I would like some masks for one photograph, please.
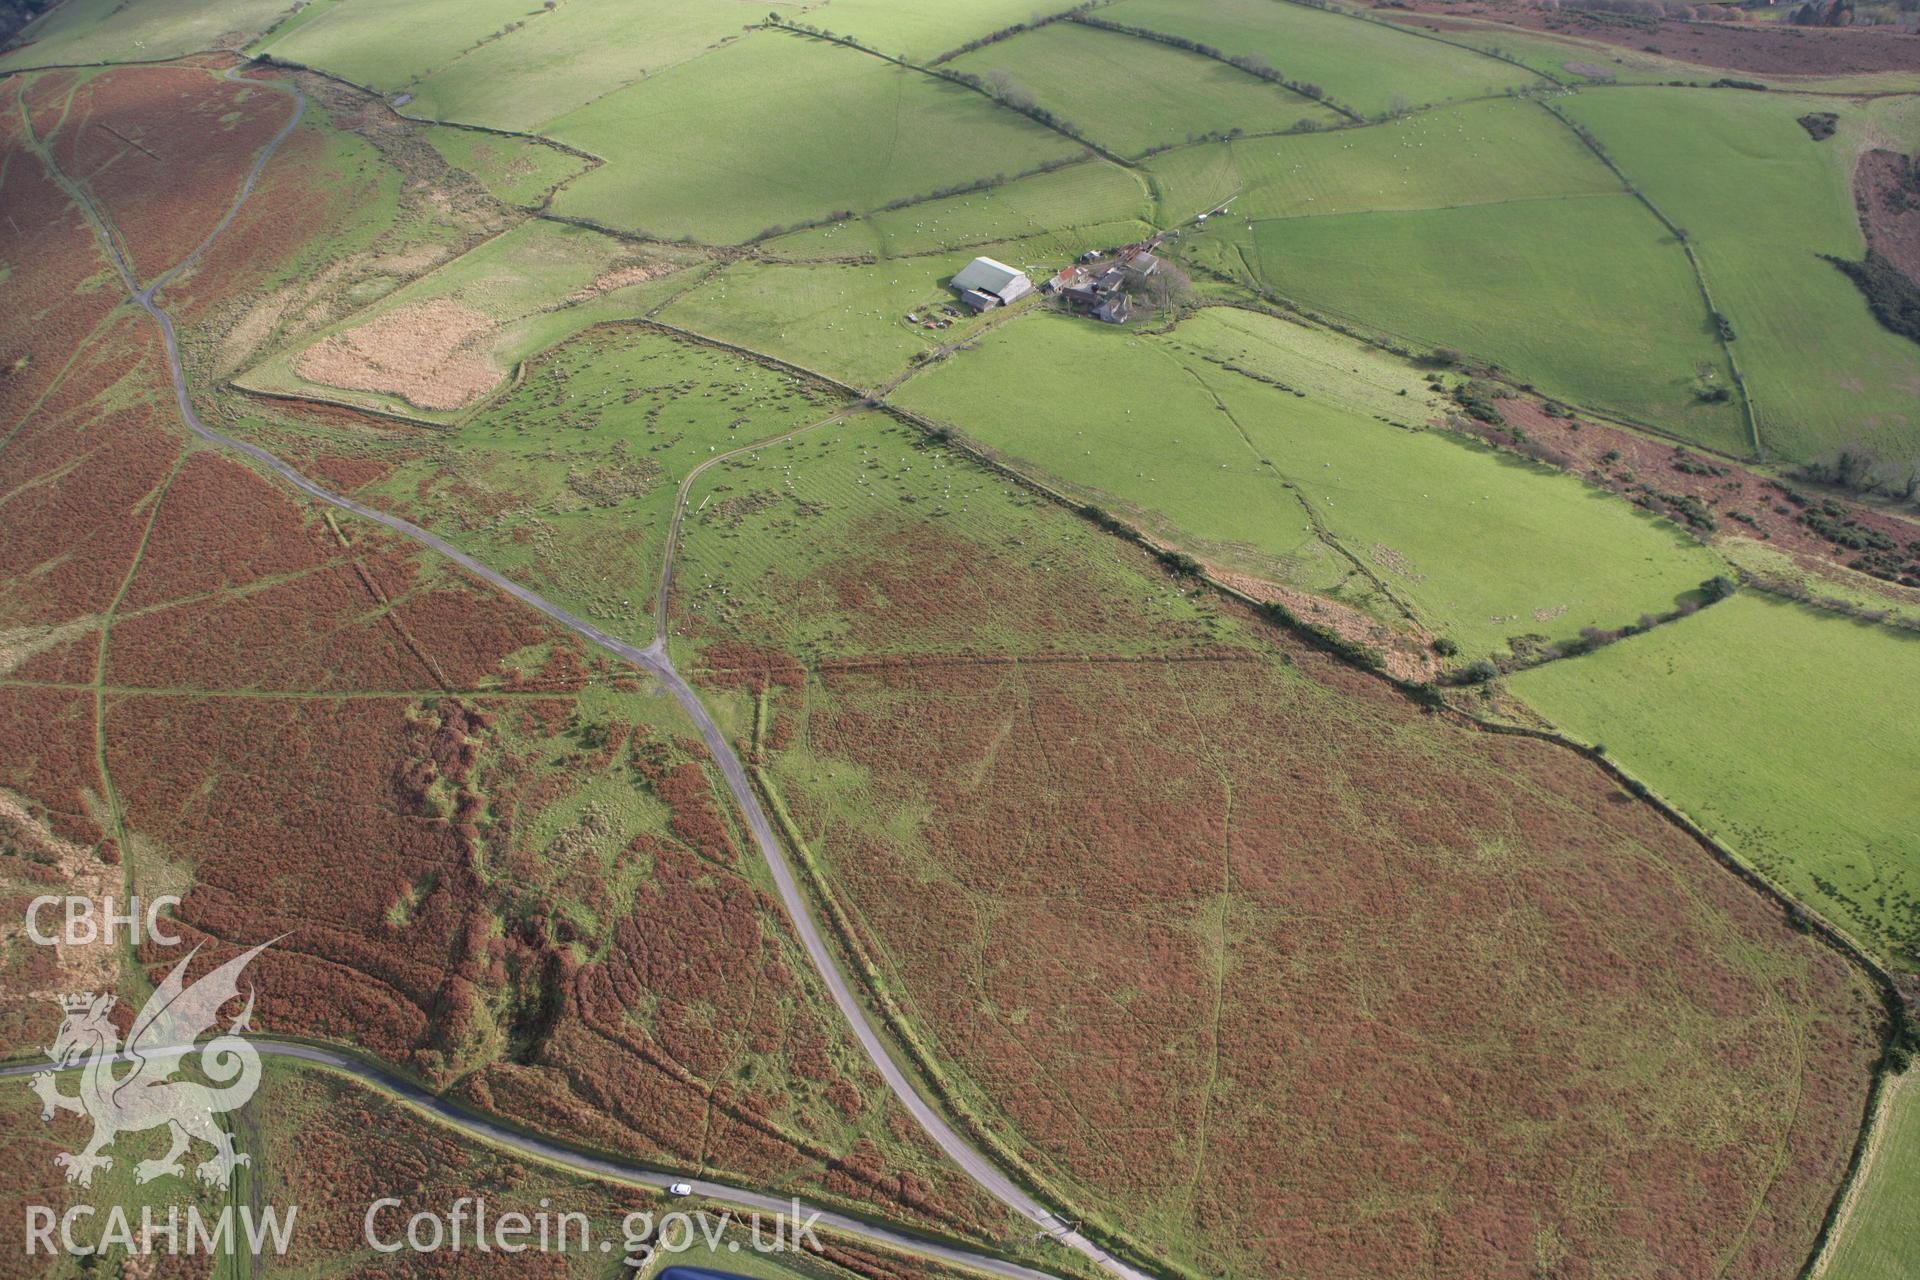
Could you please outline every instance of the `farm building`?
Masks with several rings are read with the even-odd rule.
[[[1047,292],[1059,294],[1071,306],[1107,323],[1124,324],[1131,318],[1132,302],[1126,290],[1128,284],[1146,279],[1160,270],[1161,262],[1148,248],[1135,247],[1122,251],[1112,262],[1099,267],[1071,266],[1049,278],[1044,287]]]
[[[994,306],[1012,303],[1032,290],[1031,282],[1024,273],[996,260],[984,256],[976,258],[951,278],[951,286],[959,292],[962,300],[975,311],[983,311]]]

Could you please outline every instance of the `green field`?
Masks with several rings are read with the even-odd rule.
[[[1160,184],[1169,223],[1227,203],[1234,222],[1372,211],[1422,209],[1614,192],[1622,185],[1565,126],[1534,105],[1508,100],[1460,105],[1405,117],[1373,127],[1313,135],[1241,139],[1177,149],[1155,158],[1146,166]]]
[[[1706,369],[1717,386],[1728,382],[1721,352],[1682,250],[1636,199],[1621,193],[1423,211],[1350,214],[1258,222],[1251,234],[1232,219],[1221,233],[1210,229],[1182,251],[1202,255],[1211,239],[1216,262],[1250,273],[1285,299],[1421,348],[1454,347],[1552,395],[1649,422],[1706,445],[1738,453],[1745,435],[1736,404],[1703,402],[1695,395]]]
[[[958,302],[945,281],[979,252],[1038,274],[1065,264],[1071,256],[1029,257],[1020,245],[985,245],[945,253],[869,264],[740,262],[727,267],[665,308],[658,319],[710,337],[762,351],[855,386],[874,387],[905,371],[913,358],[936,345],[954,342],[995,321],[994,312],[978,318]],[[930,330],[907,321],[908,314],[953,320],[948,330]]]
[[[795,9],[785,0],[745,9],[737,0],[675,0],[671,3],[634,3],[629,0],[568,0],[504,37],[476,47],[441,65],[415,86],[407,114],[531,131],[610,92],[697,57],[742,34],[744,27],[761,19],[766,12]]]
[[[1122,242],[1108,237],[1123,224],[1140,229],[1123,240],[1140,239],[1150,230],[1138,222],[1150,213],[1145,183],[1132,172],[1104,160],[1096,159],[978,191],[792,233],[766,242],[768,254],[798,258],[857,256],[895,257],[1032,236],[1053,236],[1067,246],[1091,247]]]
[[[1612,756],[1740,854],[1868,945],[1908,968],[1920,968],[1920,850],[1912,839],[1920,764],[1920,638],[1747,592],[1694,616],[1579,659],[1553,663],[1509,678],[1512,692],[1578,738],[1604,743]]]
[[[287,12],[287,0],[69,0],[52,9],[21,33],[20,39],[32,42],[0,57],[0,70],[107,61],[168,59],[216,46],[229,34],[247,35],[264,31]]]
[[[1036,14],[1056,12],[1069,6],[1066,1],[1034,0],[829,0],[824,4],[806,7],[802,20],[838,34],[850,36],[882,52],[920,61],[927,61],[966,42],[1014,24],[1030,22]]]
[[[1174,0],[1123,0],[1097,10],[1100,19],[1172,34],[1214,46],[1229,56],[1259,55],[1289,80],[1321,85],[1331,99],[1371,116],[1393,109],[1498,93],[1513,85],[1532,83],[1535,78],[1517,67],[1468,51],[1337,13],[1274,0],[1213,0],[1201,7]]]
[[[1730,318],[1736,334],[1734,349],[1751,390],[1763,444],[1771,455],[1801,460],[1862,443],[1891,458],[1920,457],[1920,345],[1881,328],[1853,283],[1818,255],[1825,253],[1856,260],[1865,252],[1850,188],[1854,151],[1886,106],[1747,92],[1634,88],[1580,94],[1567,103],[1568,112],[1602,138],[1622,168],[1672,220],[1687,229],[1719,308]],[[1801,113],[1832,109],[1842,118],[1839,135],[1816,144],[1795,120]]]
[[[1079,153],[1077,144],[954,84],[824,41],[765,31],[700,59],[609,95],[552,123],[550,135],[607,158],[610,163],[572,184],[555,204],[560,211],[667,238],[686,236],[713,243],[739,243],[775,225],[817,219],[838,210],[867,211],[887,202],[1001,174],[1009,176]]]
[[[1304,120],[1325,126],[1341,119],[1322,105],[1215,60],[1147,40],[1061,21],[955,59],[950,66],[1025,94],[1111,151],[1127,156],[1232,128],[1261,134],[1289,128]]]
[[[1920,1195],[1920,1077],[1912,1071],[1889,1080],[1882,1105],[1885,1112],[1871,1161],[1862,1172],[1850,1218],[1828,1246],[1825,1270],[1815,1273],[1824,1280],[1909,1280],[1915,1258],[1920,1258],[1920,1217],[1912,1209]]]
[[[1424,24],[1407,17],[1383,13],[1377,15],[1392,23],[1442,40],[1508,58],[1561,83],[1573,85],[1604,82],[1629,83],[1661,82],[1689,78],[1704,70],[1665,57],[1611,43],[1534,30],[1490,20],[1484,21],[1462,14],[1445,14],[1447,21],[1439,32],[1428,32]]]
[[[486,41],[502,39],[509,24],[542,21],[549,15],[536,0],[465,0],[457,6],[372,0],[313,0],[297,18],[258,44],[254,51],[323,70],[385,94],[407,90],[430,73]]]
[[[1568,476],[1516,461],[1447,433],[1411,430],[1374,420],[1388,415],[1415,428],[1439,412],[1412,367],[1350,351],[1346,367],[1366,367],[1375,385],[1367,395],[1321,391],[1338,377],[1326,339],[1269,317],[1220,310],[1186,322],[1169,338],[1138,338],[1075,318],[1041,315],[1004,325],[974,349],[907,383],[894,398],[1009,456],[1039,467],[1094,500],[1138,516],[1197,555],[1330,595],[1389,618],[1400,601],[1432,632],[1451,634],[1470,658],[1497,652],[1518,634],[1570,638],[1583,626],[1619,627],[1646,611],[1663,611],[1719,568],[1716,558],[1692,540]],[[1206,359],[1212,352],[1307,393],[1300,397]],[[1017,405],[1008,406],[998,388],[1023,387]]]
[[[450,166],[471,174],[496,197],[520,206],[537,206],[552,190],[585,170],[590,162],[555,147],[479,131],[450,127],[433,127],[426,132],[429,141]]]

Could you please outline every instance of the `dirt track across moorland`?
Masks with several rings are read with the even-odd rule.
[[[252,80],[294,95],[296,108],[283,128],[262,148],[230,208],[206,239],[181,261],[142,288],[101,217],[79,189],[46,158],[50,169],[91,225],[132,301],[144,309],[161,329],[180,417],[196,437],[221,449],[241,453],[317,501],[373,521],[448,558],[476,576],[596,645],[657,677],[696,724],[770,870],[786,910],[821,979],[870,1060],[897,1099],[955,1164],[991,1196],[1039,1226],[1044,1235],[1088,1258],[1109,1274],[1125,1280],[1148,1280],[1148,1275],[1114,1256],[1015,1184],[990,1158],[974,1148],[918,1090],[877,1033],[840,970],[811,912],[794,870],[732,746],[668,656],[663,628],[645,649],[625,642],[509,579],[418,525],[327,490],[263,447],[225,435],[205,425],[192,405],[172,317],[155,299],[161,289],[195,261],[235,217],[273,153],[298,124],[307,101],[296,85]]]

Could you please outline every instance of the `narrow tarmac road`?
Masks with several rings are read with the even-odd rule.
[[[676,1182],[688,1183],[697,1197],[759,1213],[791,1217],[797,1205],[801,1223],[816,1213],[821,1230],[877,1242],[908,1254],[932,1258],[975,1271],[1014,1280],[1058,1280],[1052,1274],[799,1201],[731,1185],[630,1164],[521,1132],[451,1103],[361,1057],[305,1042],[280,1041],[255,1034],[246,1038],[265,1056],[315,1064],[340,1072],[431,1115],[437,1121],[466,1134],[586,1175],[663,1189]],[[50,1069],[50,1062],[0,1064],[0,1079],[25,1077]],[[193,1049],[178,1046],[162,1053],[182,1057]],[[131,1062],[123,1052],[115,1061]]]
[[[1147,1275],[1108,1253],[1020,1188],[988,1157],[973,1147],[917,1089],[877,1034],[841,972],[809,908],[794,871],[729,741],[667,655],[664,607],[669,585],[662,576],[654,640],[644,648],[629,644],[511,580],[436,535],[404,519],[326,490],[265,448],[217,432],[200,421],[191,401],[173,322],[155,297],[164,284],[193,263],[229,224],[252,191],[268,160],[300,121],[307,101],[296,85],[267,81],[246,81],[292,94],[297,108],[256,159],[232,206],[207,238],[189,256],[141,288],[100,215],[71,180],[54,170],[93,228],[131,298],[150,315],[161,329],[179,412],[191,432],[210,445],[244,454],[311,498],[383,526],[441,554],[485,582],[659,679],[696,725],[771,871],[785,908],[820,977],[872,1063],[894,1095],[949,1158],[990,1195],[1036,1224],[1045,1235],[1084,1255],[1120,1280],[1150,1280]],[[691,485],[683,485],[672,522],[676,534]]]

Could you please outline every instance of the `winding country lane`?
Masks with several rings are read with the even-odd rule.
[[[310,497],[383,526],[445,556],[476,576],[600,647],[651,673],[668,689],[697,727],[770,869],[785,908],[819,975],[884,1083],[946,1155],[987,1193],[1039,1226],[1042,1232],[1124,1280],[1150,1280],[1147,1275],[1107,1252],[1014,1183],[991,1159],[973,1147],[917,1089],[874,1029],[839,968],[809,908],[794,871],[730,743],[667,655],[665,607],[672,553],[665,563],[657,604],[654,639],[644,649],[625,642],[502,575],[436,535],[404,519],[328,491],[264,448],[217,432],[199,420],[189,395],[173,321],[155,299],[162,286],[192,264],[229,224],[251,192],[269,159],[302,118],[307,100],[296,85],[247,79],[246,83],[292,94],[296,106],[290,119],[258,155],[231,207],[206,239],[184,259],[141,288],[103,220],[82,191],[45,156],[46,164],[88,219],[130,297],[151,316],[161,329],[180,415],[193,434],[215,447],[244,454]],[[676,535],[690,486],[683,483],[672,522]],[[514,1135],[504,1140],[522,1143],[534,1140]],[[225,73],[237,80],[237,67]]]
[[[368,1060],[324,1046],[251,1035],[247,1039],[265,1056],[315,1064],[340,1072],[431,1115],[438,1122],[470,1136],[582,1174],[663,1189],[676,1182],[687,1182],[696,1197],[791,1220],[797,1204],[801,1222],[816,1213],[822,1230],[881,1243],[901,1251],[1012,1280],[1057,1280],[1052,1275],[989,1255],[968,1250],[799,1201],[722,1183],[630,1164],[522,1132],[455,1105]],[[48,1062],[0,1064],[0,1079],[26,1077],[49,1068]],[[183,1056],[192,1049],[179,1047],[161,1051],[162,1056]],[[123,1053],[116,1060],[132,1061]]]

